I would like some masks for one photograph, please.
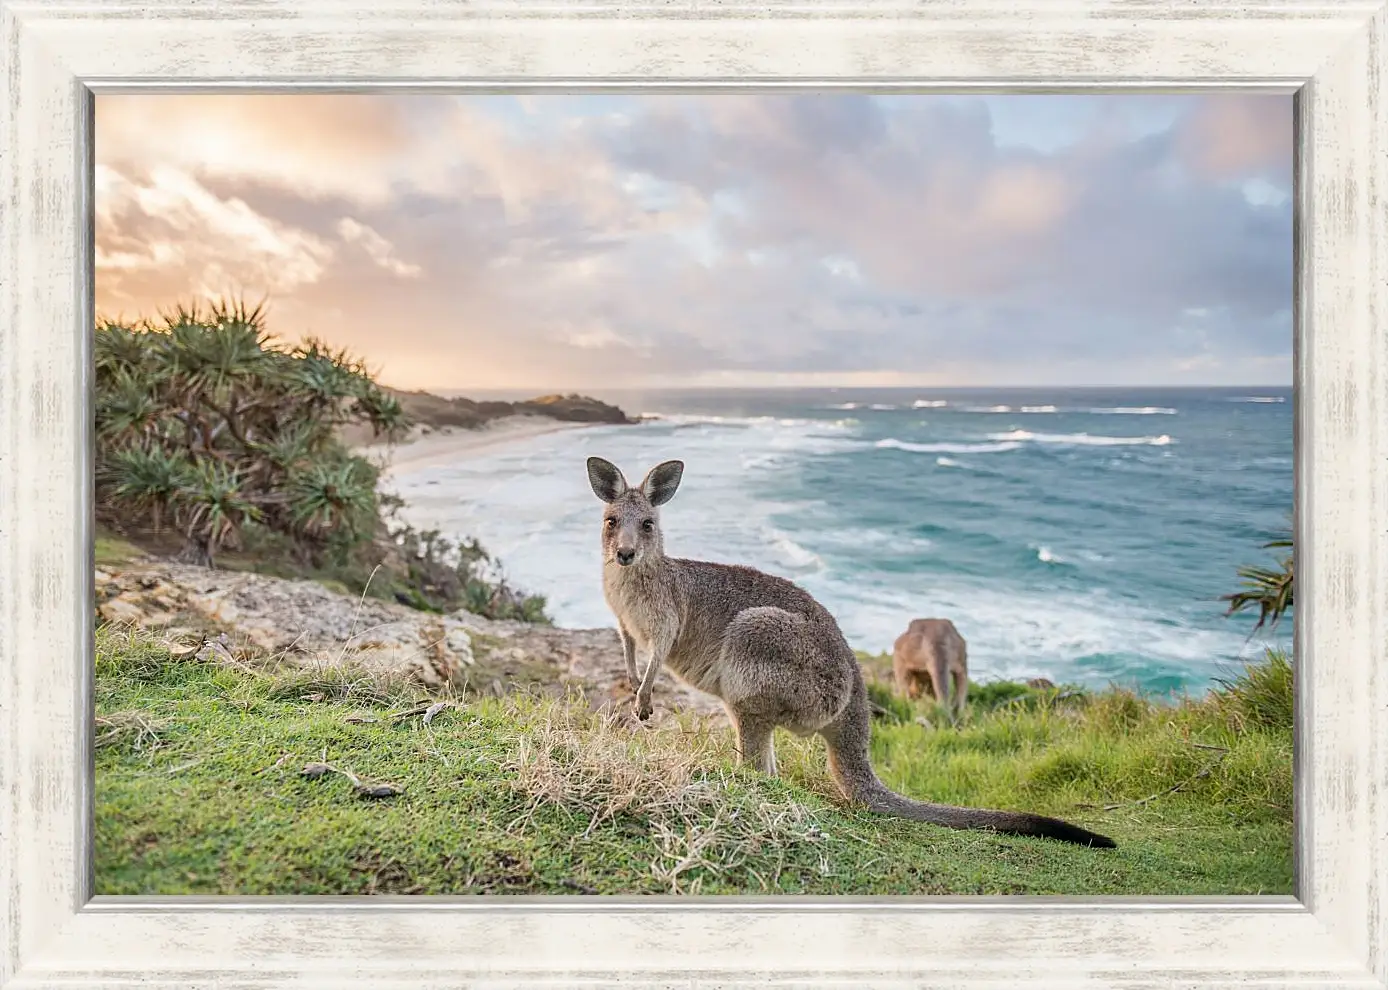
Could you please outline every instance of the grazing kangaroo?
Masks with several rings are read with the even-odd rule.
[[[924,689],[936,700],[947,705],[956,719],[963,713],[967,698],[968,687],[966,642],[949,619],[913,619],[904,633],[895,640],[893,651],[893,673],[897,691],[912,699],[919,697]]]
[[[747,567],[666,557],[656,509],[675,496],[684,468],[682,461],[663,461],[633,488],[613,463],[590,456],[586,468],[593,492],[605,504],[601,535],[604,595],[618,622],[628,675],[637,693],[637,716],[644,721],[652,714],[651,695],[655,679],[663,663],[684,683],[721,699],[735,730],[740,759],[773,776],[777,772],[772,733],[778,725],[800,736],[819,734],[827,743],[829,772],[844,796],[876,812],[955,828],[1047,837],[1089,846],[1115,847],[1112,840],[1066,822],[1029,813],[971,809],[911,800],[888,789],[876,776],[869,757],[870,715],[861,668],[831,614],[805,591],[786,580]],[[642,654],[646,669],[638,675],[636,655]]]

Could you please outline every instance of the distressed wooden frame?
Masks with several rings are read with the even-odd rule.
[[[0,0],[0,785],[0,987],[216,987],[935,986],[1388,986],[1388,227],[1388,0],[977,0],[585,2],[474,0]],[[1022,90],[1252,88],[1297,93],[1295,378],[1298,571],[1297,898],[983,899],[224,898],[91,898],[91,543],[92,93],[137,88],[573,88],[611,85],[694,88],[784,86]]]

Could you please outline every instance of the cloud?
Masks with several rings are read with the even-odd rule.
[[[238,198],[219,198],[186,173],[161,164],[152,168],[144,181],[134,181],[105,165],[96,166],[96,275],[102,290],[110,299],[141,302],[158,292],[215,297],[236,286],[248,285],[262,291],[291,293],[322,278],[332,260],[333,248],[319,237],[260,214]]]
[[[1289,185],[1293,128],[1290,98],[1232,94],[1216,99],[1203,100],[1182,122],[1177,131],[1180,152],[1193,169],[1205,176],[1219,179],[1234,178],[1270,178]]]
[[[358,244],[377,265],[403,278],[418,278],[422,273],[422,269],[417,265],[401,261],[394,253],[392,245],[372,229],[349,217],[344,217],[337,222],[336,230],[343,240],[353,244]]]
[[[414,170],[419,182],[434,180],[432,161],[406,166],[398,153],[413,142],[410,120],[394,98],[381,96],[287,95],[103,95],[96,100],[96,153],[99,161],[123,171],[141,171],[157,163],[204,179],[213,176],[273,184],[312,199],[343,197],[357,202],[386,203],[391,199],[393,182]]]
[[[1044,142],[1047,97],[1009,97],[1035,102],[1022,138],[1003,136],[1022,118],[994,119],[995,99],[776,94],[756,96],[526,97],[128,97],[113,111],[98,97],[98,155],[109,179],[98,191],[99,295],[164,303],[224,276],[273,289],[279,333],[314,332],[367,353],[389,379],[410,386],[576,387],[654,382],[752,380],[773,372],[804,381],[836,375],[947,381],[1212,380],[1280,369],[1289,349],[1291,287],[1290,98],[1256,96],[1096,97],[1103,109],[1083,116],[1065,99],[1064,140]]]

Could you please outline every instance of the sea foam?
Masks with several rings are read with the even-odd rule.
[[[1084,433],[1070,434],[1053,434],[1035,433],[1024,430],[1015,430],[1005,433],[988,434],[989,439],[1002,442],[1031,442],[1045,444],[1055,444],[1093,446],[1116,446],[1133,445],[1166,446],[1176,441],[1168,435],[1137,437],[1122,437],[1096,436]]]
[[[1174,408],[1164,407],[1095,407],[1084,410],[1086,413],[1098,415],[1176,415],[1178,411]]]
[[[1016,442],[966,443],[945,442],[915,443],[889,437],[875,442],[874,446],[879,449],[891,449],[917,453],[992,453],[1018,449],[1022,445]]]

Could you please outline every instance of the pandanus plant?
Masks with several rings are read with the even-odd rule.
[[[368,424],[376,436],[398,437],[409,425],[400,404],[373,381],[362,362],[315,339],[291,348],[279,347],[266,331],[264,308],[237,302],[177,306],[154,321],[101,320],[95,329],[94,360],[96,374],[97,500],[108,517],[157,531],[172,521],[185,536],[191,549],[210,564],[222,548],[237,546],[246,527],[260,525],[287,537],[310,557],[327,547],[357,544],[372,537],[378,521],[375,467],[350,453],[337,438],[337,429],[351,422]]]

